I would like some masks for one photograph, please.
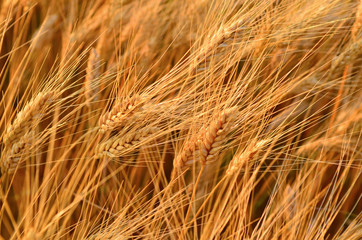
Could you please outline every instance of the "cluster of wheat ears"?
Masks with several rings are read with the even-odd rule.
[[[0,0],[0,239],[251,239],[339,239],[357,240],[362,238],[362,3],[357,0],[93,0]]]

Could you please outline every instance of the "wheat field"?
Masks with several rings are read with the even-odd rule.
[[[0,239],[38,240],[43,239],[244,239],[307,240],[311,239],[360,240],[362,235],[362,0],[89,0],[0,0]]]

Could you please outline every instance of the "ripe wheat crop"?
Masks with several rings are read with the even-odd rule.
[[[0,0],[0,239],[176,239],[306,239],[357,240],[362,238],[362,2],[358,0],[202,0],[197,1],[185,0]]]

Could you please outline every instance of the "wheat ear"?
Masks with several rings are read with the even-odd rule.
[[[98,97],[99,91],[99,84],[98,82],[100,74],[100,58],[97,52],[93,47],[90,52],[86,70],[85,87],[85,95],[87,102],[88,103],[92,101],[96,101],[100,98]]]
[[[212,58],[216,58],[218,60],[222,60],[226,55],[226,49],[233,47],[236,45],[243,44],[243,50],[244,48],[243,54],[240,58],[247,56],[252,50],[255,46],[255,43],[246,43],[243,41],[243,37],[247,36],[251,28],[245,27],[245,23],[241,21],[237,21],[229,27],[220,29],[220,30],[216,35],[202,50],[199,56],[197,56],[197,62],[193,69],[193,71],[200,73],[201,72],[208,69],[210,67],[210,63]]]
[[[27,149],[31,147],[32,140],[34,135],[34,131],[29,131],[31,132],[28,132],[15,143],[11,147],[7,148],[4,149],[5,156],[2,160],[1,165],[1,172],[2,174],[9,173],[13,173],[17,167],[21,158],[21,154]]]
[[[285,203],[288,205],[285,207],[285,211],[283,211],[283,217],[286,222],[292,221],[293,217],[294,215],[295,217],[296,207],[296,194],[295,192],[289,184],[287,184],[287,185],[283,192],[283,198],[285,199]]]
[[[44,21],[41,27],[34,33],[33,38],[33,47],[38,50],[42,48],[45,44],[45,43],[49,43],[54,34],[59,17],[57,14],[52,14],[47,17]]]
[[[113,158],[120,157],[125,151],[133,146],[137,146],[143,140],[158,131],[158,127],[147,127],[137,131],[123,135],[124,136],[116,136],[112,137],[104,142],[99,144],[95,151],[95,155],[98,157],[107,156]]]
[[[46,107],[55,96],[54,92],[40,92],[37,96],[27,103],[23,109],[18,113],[15,119],[11,125],[7,127],[6,131],[3,138],[5,145],[11,145],[13,141],[20,137],[22,132],[28,128],[31,121],[35,119],[41,117],[39,116]]]
[[[102,133],[103,132],[108,131],[114,129],[114,128],[124,126],[126,120],[130,120],[131,118],[134,114],[136,110],[142,106],[142,100],[141,102],[142,97],[140,95],[136,95],[132,97],[115,105],[110,111],[106,113],[100,118],[99,123],[100,128]]]
[[[175,162],[175,168],[179,169],[193,164],[199,160],[202,164],[206,164],[209,161],[215,160],[217,155],[224,146],[223,146],[226,136],[229,132],[231,128],[232,123],[235,119],[236,113],[236,108],[231,108],[222,112],[211,124],[208,128],[204,128],[199,136],[197,140],[192,140],[186,143],[181,153],[176,157]]]
[[[218,118],[207,128],[202,137],[198,142],[199,147],[200,151],[200,160],[202,164],[206,164],[208,162],[215,160],[217,155],[224,146],[225,138],[231,129],[231,128],[236,116],[236,110],[233,108],[226,110],[222,112]]]
[[[232,175],[240,169],[247,163],[245,162],[252,160],[255,156],[270,140],[268,139],[264,139],[251,144],[242,152],[236,156],[235,155],[230,163],[226,173],[227,177]]]

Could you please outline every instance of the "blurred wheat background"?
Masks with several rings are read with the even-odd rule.
[[[362,24],[362,2],[358,0],[93,0],[0,0],[0,239],[251,239],[314,239],[357,240],[362,238]]]

